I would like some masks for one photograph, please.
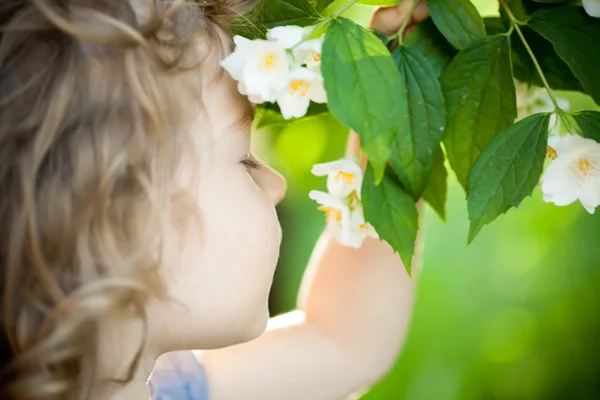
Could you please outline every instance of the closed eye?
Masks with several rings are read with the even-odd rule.
[[[260,170],[264,168],[266,164],[266,162],[255,157],[252,153],[248,153],[245,158],[241,161],[244,166],[249,169],[254,170]]]

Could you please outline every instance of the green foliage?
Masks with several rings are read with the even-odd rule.
[[[400,255],[410,276],[415,241],[418,229],[418,213],[413,199],[390,174],[385,174],[379,186],[376,182],[375,175],[372,168],[368,167],[364,177],[362,192],[365,218],[373,225],[380,237],[391,245]]]
[[[262,22],[269,28],[288,25],[307,26],[317,23],[320,15],[307,0],[262,0],[261,6],[262,14]]]
[[[511,124],[517,116],[514,84],[510,66],[510,54],[509,39],[504,34],[484,38],[473,46],[460,52],[446,69],[441,77],[447,112],[447,122],[445,144],[449,161],[460,182],[466,187],[467,177],[481,150],[503,129]]]
[[[433,69],[438,78],[451,61],[457,52],[454,48],[443,36],[431,19],[428,19],[417,25],[412,33],[405,39],[404,46],[411,49],[415,52],[426,58],[428,62]]]
[[[385,166],[391,154],[391,146],[398,128],[397,116],[404,112],[403,84],[389,51],[373,33],[345,18],[338,18],[331,23],[324,40],[322,69],[330,110],[341,122],[353,129],[360,135],[362,146],[368,155],[378,180],[382,179]]]
[[[598,142],[600,142],[600,112],[596,111],[583,111],[573,114],[573,116],[583,136],[587,138],[593,139]]]
[[[390,6],[401,2],[405,0],[358,0],[357,3],[368,5],[379,6]]]
[[[527,20],[528,16],[534,12],[538,9],[544,5],[535,2],[531,0],[503,0],[504,2],[509,8],[516,19],[523,22]],[[499,5],[500,17],[503,22],[507,27],[510,26],[510,22],[506,12],[500,1],[499,0]]]
[[[403,112],[395,117],[398,124],[398,131],[396,135],[390,160],[394,170],[405,188],[416,199],[420,198],[426,187],[433,168],[438,147],[443,135],[445,115],[444,108],[444,100],[440,85],[435,72],[426,59],[418,53],[409,48],[399,47],[393,53],[393,57],[399,70],[404,83],[401,89]]]
[[[482,18],[470,0],[455,0],[451,1],[445,0],[428,0],[431,16],[436,25],[449,42],[457,49],[462,50],[470,46],[482,38],[486,35],[485,29]]]
[[[566,63],[559,57],[551,43],[527,26],[522,26],[521,29],[523,34],[531,48],[543,72],[550,87],[556,90],[564,90],[585,91]],[[511,35],[511,57],[514,76],[522,82],[541,87],[543,84],[531,58],[515,31]],[[506,29],[499,18],[485,18],[484,21],[489,34],[497,34],[506,32]]]
[[[423,198],[437,213],[442,220],[446,220],[446,208],[447,182],[448,174],[444,162],[445,159],[443,151],[440,146],[437,152],[435,162],[428,185],[423,194]]]
[[[317,0],[315,6],[315,7],[318,12],[322,12],[335,0]]]
[[[541,175],[547,147],[548,126],[549,118],[548,114],[535,114],[524,119],[511,126],[497,136],[482,152],[469,175],[467,200],[468,204],[469,219],[471,223],[469,234],[469,243],[473,240],[482,228],[512,207],[517,207],[523,199],[530,195],[537,184]]]
[[[290,120],[286,120],[284,119],[278,106],[272,103],[263,103],[257,107],[257,114],[255,118],[256,122],[256,128],[259,129],[276,126],[282,126],[299,119],[294,118]],[[327,104],[311,103],[304,119],[323,115],[330,113]]]
[[[571,69],[582,85],[595,101],[600,105],[600,81],[598,77],[600,62],[600,51],[596,48],[600,42],[600,24],[598,20],[585,14],[581,7],[571,6],[543,8],[537,11],[528,19],[529,26],[552,43],[557,53]]]
[[[600,19],[590,17],[572,1],[550,0],[504,0],[498,3],[500,17],[482,19],[471,0],[428,0],[432,17],[417,26],[404,40],[367,29],[340,14],[355,3],[339,0],[263,0],[255,12],[259,22],[253,26],[264,36],[265,28],[283,25],[317,25],[313,37],[325,32],[321,69],[328,98],[328,105],[311,104],[305,119],[327,116],[356,131],[370,163],[364,190],[365,217],[400,254],[408,266],[414,247],[414,237],[401,213],[422,198],[444,219],[449,165],[466,191],[471,229],[468,241],[473,240],[480,230],[510,208],[519,205],[538,183],[543,164],[548,130],[548,116],[538,115],[517,122],[517,100],[514,79],[550,90],[569,90],[589,94],[598,102],[600,98],[600,52],[595,50],[600,40]],[[600,119],[595,111],[582,111],[570,115],[560,111],[564,130],[580,129],[585,136],[600,140]],[[276,105],[265,104],[258,107],[256,127],[280,129],[292,121],[284,121]],[[397,0],[358,0],[361,4],[393,5]]]

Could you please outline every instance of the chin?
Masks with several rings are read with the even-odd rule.
[[[269,313],[266,305],[259,310],[252,310],[248,309],[242,310],[229,318],[221,320],[218,326],[213,325],[209,336],[204,338],[201,348],[206,350],[226,347],[251,341],[259,337],[265,332],[269,318]]]
[[[269,318],[269,312],[266,304],[261,309],[253,312],[249,310],[245,315],[247,318],[239,318],[235,325],[237,333],[234,344],[237,343],[242,343],[254,340],[260,336],[265,332]],[[249,318],[247,317],[253,316],[253,318]]]

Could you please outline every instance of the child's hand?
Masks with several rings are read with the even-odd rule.
[[[400,28],[406,18],[410,18],[407,28],[404,35],[408,34],[413,30],[415,25],[429,17],[429,9],[426,0],[425,0],[405,0],[396,6],[388,7],[383,7],[376,10],[373,15],[371,20],[370,27],[389,35],[395,34]],[[407,15],[410,11],[415,1],[420,1],[420,2],[411,15]]]

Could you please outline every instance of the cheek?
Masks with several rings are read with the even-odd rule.
[[[210,272],[222,277],[231,285],[237,285],[243,293],[258,288],[263,292],[270,286],[274,269],[278,258],[281,233],[275,209],[267,196],[252,180],[243,167],[234,166],[225,172],[217,179],[207,180],[206,191],[202,197],[201,208],[204,237],[203,256],[218,262],[218,271]]]
[[[184,330],[196,347],[207,348],[223,346],[252,339],[264,331],[268,316],[268,296],[279,255],[281,231],[274,207],[266,195],[252,180],[242,166],[232,165],[201,178],[198,197],[199,227],[190,224],[178,248],[172,247],[171,253],[177,252],[171,259],[176,260],[164,273],[169,293],[183,308],[168,313],[172,330],[177,326],[181,326],[180,337]]]

